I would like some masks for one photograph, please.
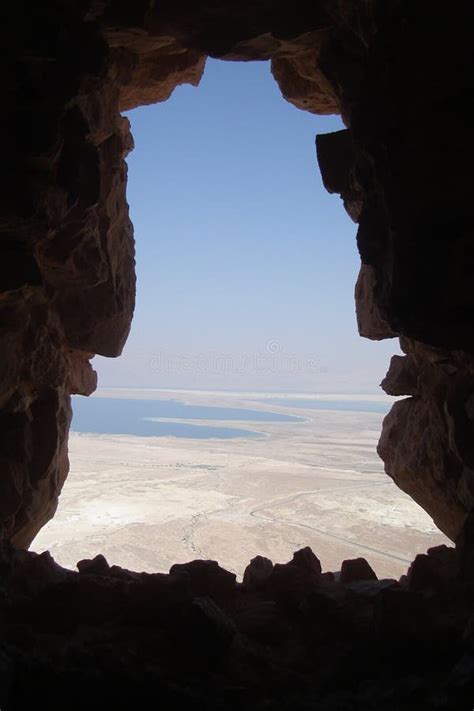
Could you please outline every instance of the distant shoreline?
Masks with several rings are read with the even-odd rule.
[[[292,400],[296,399],[329,401],[354,401],[377,402],[394,402],[402,398],[390,396],[384,393],[322,393],[265,391],[237,391],[189,389],[155,388],[100,387],[90,397],[120,398],[151,399],[157,395],[176,395],[218,396],[229,398],[251,399],[256,398],[261,400],[277,398],[281,400],[285,399]]]

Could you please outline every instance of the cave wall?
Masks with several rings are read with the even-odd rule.
[[[428,9],[426,3],[395,3],[388,19],[380,24],[369,45],[363,76],[350,111],[350,130],[317,138],[320,166],[328,189],[341,194],[349,214],[359,222],[357,238],[362,264],[355,292],[359,333],[374,340],[399,336],[404,357],[394,356],[382,385],[387,394],[410,397],[396,404],[384,421],[378,452],[385,463],[386,472],[431,515],[440,529],[455,541],[473,504],[474,464],[473,456],[474,434],[473,405],[474,377],[473,243],[472,232],[471,168],[474,156],[469,117],[469,98],[472,94],[472,54],[466,25],[437,5]]]
[[[179,83],[198,84],[207,56],[240,61],[271,59],[271,68],[285,98],[299,108],[316,113],[341,113],[347,129],[317,138],[318,160],[326,189],[340,194],[347,212],[358,225],[357,239],[362,265],[355,293],[360,335],[375,339],[400,337],[405,357],[395,356],[383,385],[388,393],[410,397],[396,404],[385,420],[379,447],[388,475],[425,508],[445,533],[455,540],[474,501],[473,253],[471,183],[472,145],[468,121],[472,82],[469,23],[431,4],[380,0],[296,2],[177,1],[125,3],[119,0],[70,4],[25,4],[12,8],[5,30],[8,58],[2,68],[6,110],[2,117],[8,181],[2,195],[0,294],[0,433],[3,494],[0,504],[0,519],[10,540],[25,547],[53,513],[68,470],[67,449],[71,393],[91,394],[97,382],[89,361],[93,354],[119,356],[128,334],[134,306],[133,232],[126,201],[126,155],[133,145],[128,123],[119,111],[166,99]]]
[[[0,344],[0,452],[2,491],[0,518],[6,534],[19,546],[27,546],[56,509],[57,500],[68,471],[67,442],[71,414],[70,393],[90,394],[96,388],[96,375],[88,361],[94,353],[117,357],[128,335],[134,304],[134,260],[133,233],[125,197],[126,167],[123,158],[132,145],[128,123],[117,111],[124,62],[119,65],[111,61],[111,53],[97,27],[71,6],[18,6],[19,16],[12,16],[4,31],[8,59],[2,67],[6,112],[2,114],[3,151],[7,180],[1,193]]]

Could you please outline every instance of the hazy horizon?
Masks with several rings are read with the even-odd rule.
[[[89,397],[94,397],[104,393],[108,396],[114,393],[121,396],[125,393],[133,392],[166,393],[172,394],[187,393],[211,395],[250,395],[257,394],[261,396],[284,396],[327,399],[334,396],[342,400],[363,397],[371,400],[376,399],[382,399],[393,402],[403,397],[388,395],[380,388],[372,392],[360,390],[346,391],[322,390],[314,391],[308,390],[304,391],[288,389],[281,389],[277,390],[253,388],[249,389],[226,388],[184,387],[164,387],[141,385],[132,386],[120,385],[103,385],[99,383],[97,388]],[[83,397],[80,394],[73,397]]]
[[[283,99],[266,62],[236,63],[209,60],[200,87],[180,86],[167,102],[128,112],[136,147],[129,157],[128,201],[135,230],[137,254],[137,306],[130,336],[120,359],[96,357],[92,362],[99,374],[99,386],[229,391],[376,393],[393,353],[399,353],[397,341],[373,342],[358,337],[353,294],[360,263],[355,241],[356,226],[344,212],[340,197],[325,192],[317,164],[314,144],[315,135],[344,128],[338,116],[317,116],[297,110]]]

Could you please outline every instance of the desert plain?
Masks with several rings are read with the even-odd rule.
[[[40,532],[30,548],[38,553],[48,549],[59,564],[74,569],[78,561],[102,553],[110,563],[139,571],[164,572],[174,563],[198,559],[214,559],[241,578],[246,565],[255,555],[263,555],[277,562],[286,562],[299,547],[310,546],[319,558],[324,570],[338,571],[343,559],[365,556],[379,577],[400,577],[416,554],[441,543],[452,544],[436,527],[430,517],[388,478],[375,449],[384,417],[383,413],[316,409],[273,404],[270,396],[259,393],[229,393],[193,391],[132,391],[123,389],[97,392],[97,396],[121,398],[179,399],[191,404],[263,409],[304,417],[304,421],[280,422],[231,422],[229,426],[260,432],[260,438],[204,439],[92,434],[71,432],[69,444],[70,473],[62,492],[56,515]],[[384,401],[385,396],[327,396],[326,400],[343,399]],[[192,424],[225,427],[225,422],[192,420]]]

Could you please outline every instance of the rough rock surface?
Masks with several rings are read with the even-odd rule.
[[[123,159],[132,146],[128,123],[117,111],[122,76],[95,24],[86,22],[84,14],[70,6],[23,7],[4,29],[8,57],[2,68],[8,110],[1,115],[8,180],[3,190],[0,226],[0,419],[2,496],[0,518],[7,533],[17,544],[27,546],[44,523],[53,515],[68,470],[67,441],[71,413],[69,398],[70,393],[90,394],[96,387],[96,376],[88,361],[93,354],[119,355],[127,336],[134,307],[134,245],[125,196],[126,166]]]
[[[474,216],[469,191],[473,149],[469,113],[461,97],[472,91],[472,62],[465,27],[459,27],[459,19],[438,6],[426,15],[424,3],[410,4],[401,2],[381,10],[377,3],[372,4],[374,23],[363,23],[366,49],[359,76],[341,75],[338,92],[349,130],[318,138],[317,149],[323,180],[329,191],[340,193],[349,214],[359,222],[357,238],[362,264],[355,294],[359,333],[374,340],[399,336],[407,357],[394,359],[382,387],[390,394],[412,396],[409,400],[396,404],[385,420],[378,450],[388,474],[430,514],[441,529],[454,540],[473,506],[473,462],[474,421],[472,414],[474,353],[473,248],[471,225]],[[334,87],[338,70],[337,59],[327,51],[322,65]],[[438,38],[451,36],[449,59],[435,50]]]
[[[474,508],[474,414],[472,407],[474,384],[474,364],[472,356],[462,351],[453,351],[428,346],[410,339],[403,338],[399,340],[406,355],[392,360],[390,369],[382,384],[387,393],[411,396],[397,402],[385,418],[378,451],[385,462],[386,470],[396,483],[433,516],[435,522],[444,533],[455,540],[467,515]]]
[[[157,699],[163,708],[216,711],[226,709],[292,709],[393,711],[400,709],[447,711],[472,707],[474,670],[472,577],[466,576],[461,565],[464,551],[441,547],[418,557],[408,575],[398,581],[377,579],[339,582],[315,569],[316,558],[308,548],[296,553],[293,560],[282,566],[277,588],[273,583],[256,589],[235,582],[235,577],[211,561],[195,561],[172,568],[169,575],[136,573],[109,565],[103,557],[81,562],[79,573],[60,568],[48,554],[39,555],[15,549],[6,542],[0,542],[0,704],[2,709],[28,709],[40,699],[50,709],[67,709],[148,707],[150,699]],[[231,607],[222,606],[221,597],[223,578],[234,601]],[[301,572],[317,573],[301,587]],[[368,564],[360,558],[356,567],[367,572]]]

